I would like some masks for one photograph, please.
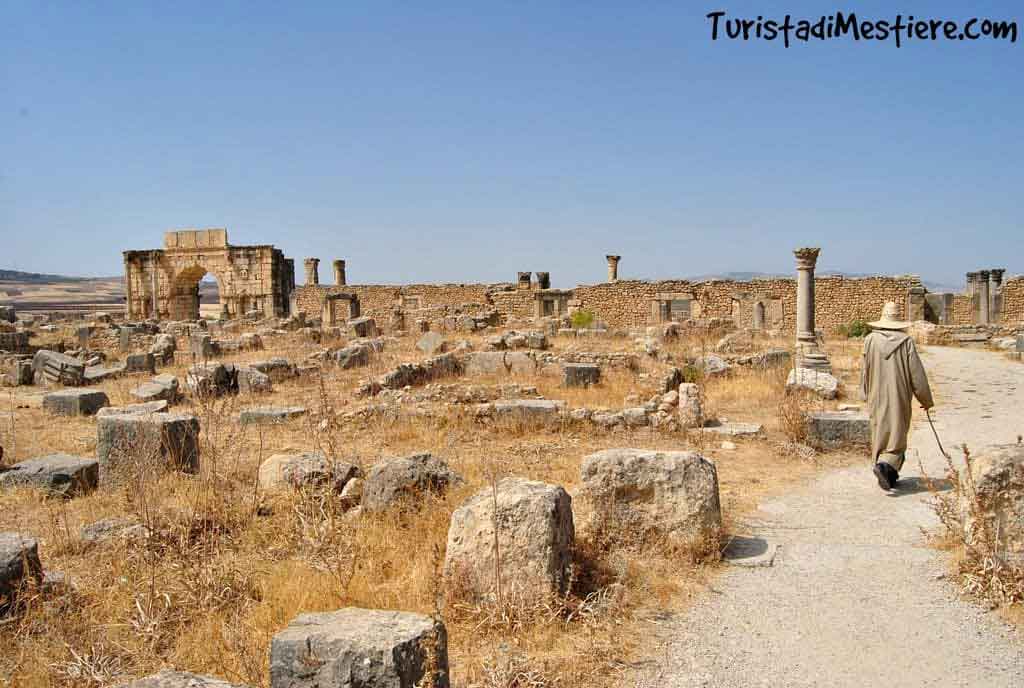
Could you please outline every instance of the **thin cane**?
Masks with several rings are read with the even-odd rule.
[[[944,450],[930,414],[930,409],[925,409],[926,416],[940,451],[945,458],[951,461],[952,460],[949,454]]]

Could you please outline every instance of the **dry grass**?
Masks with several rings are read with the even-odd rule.
[[[723,510],[732,531],[760,499],[847,457],[823,457],[817,465],[774,449],[786,438],[775,417],[785,372],[742,372],[704,385],[705,404],[721,417],[765,423],[770,441],[741,440],[728,452],[691,435],[622,430],[611,432],[570,424],[548,429],[478,424],[469,413],[453,412],[444,417],[338,422],[337,413],[369,403],[352,399],[359,381],[420,357],[407,338],[374,359],[369,370],[324,369],[322,381],[293,380],[277,384],[272,396],[185,403],[202,420],[202,470],[198,476],[137,471],[91,495],[64,503],[43,499],[31,489],[0,493],[0,530],[25,531],[39,538],[44,567],[68,574],[76,590],[63,597],[35,595],[18,619],[0,626],[0,681],[21,687],[99,686],[171,666],[257,686],[268,686],[267,648],[271,637],[300,612],[359,606],[442,614],[448,627],[454,683],[475,686],[617,686],[633,659],[650,651],[643,644],[643,610],[681,608],[713,575],[714,569],[681,553],[630,541],[628,531],[617,540],[581,528],[595,506],[580,498],[573,505],[579,533],[571,594],[539,605],[468,608],[443,604],[441,571],[450,512],[471,495],[487,487],[497,471],[557,483],[576,494],[582,458],[611,446],[677,450],[700,446],[718,465]],[[319,491],[265,494],[256,488],[256,468],[269,454],[315,450],[368,467],[385,456],[428,451],[445,458],[466,484],[413,510],[354,520],[339,512],[336,501]],[[54,418],[43,413],[30,393],[5,393],[3,407],[26,405],[0,424],[0,441],[9,451],[8,462],[59,451],[88,456],[96,454],[95,420]],[[535,385],[547,398],[562,398],[574,405],[621,407],[629,394],[648,394],[640,374],[655,378],[660,368],[646,360],[638,371],[609,371],[601,387],[571,392],[560,388],[558,379],[538,376],[520,382]],[[131,515],[152,531],[144,543],[117,541],[86,548],[78,537],[79,528],[102,518]],[[236,415],[241,407],[267,404],[308,406],[308,415],[272,429],[239,426]],[[322,345],[285,339],[267,342],[269,351],[231,355],[228,360],[247,361],[279,354],[297,362]],[[129,403],[134,379],[120,379],[103,385],[113,404]],[[592,349],[630,347],[626,339],[556,345]],[[680,342],[669,346],[699,351],[700,343]],[[184,365],[171,370],[183,379]]]

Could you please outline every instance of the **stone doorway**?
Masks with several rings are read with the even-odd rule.
[[[172,281],[168,299],[169,317],[173,320],[197,320],[203,317],[219,317],[223,309],[220,293],[221,278],[200,265],[194,265],[186,268],[177,274]],[[243,294],[238,297],[239,308],[247,303],[247,296]],[[204,279],[210,276],[213,280]]]

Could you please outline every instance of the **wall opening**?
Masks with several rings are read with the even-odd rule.
[[[173,320],[196,320],[203,317],[210,318],[220,317],[223,309],[219,282],[215,275],[208,273],[204,267],[196,265],[181,271],[172,282],[169,303],[169,317]]]

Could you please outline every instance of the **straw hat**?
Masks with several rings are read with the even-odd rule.
[[[900,330],[905,329],[911,326],[909,322],[898,320],[899,310],[895,302],[889,301],[883,307],[880,320],[868,323],[873,329]]]

